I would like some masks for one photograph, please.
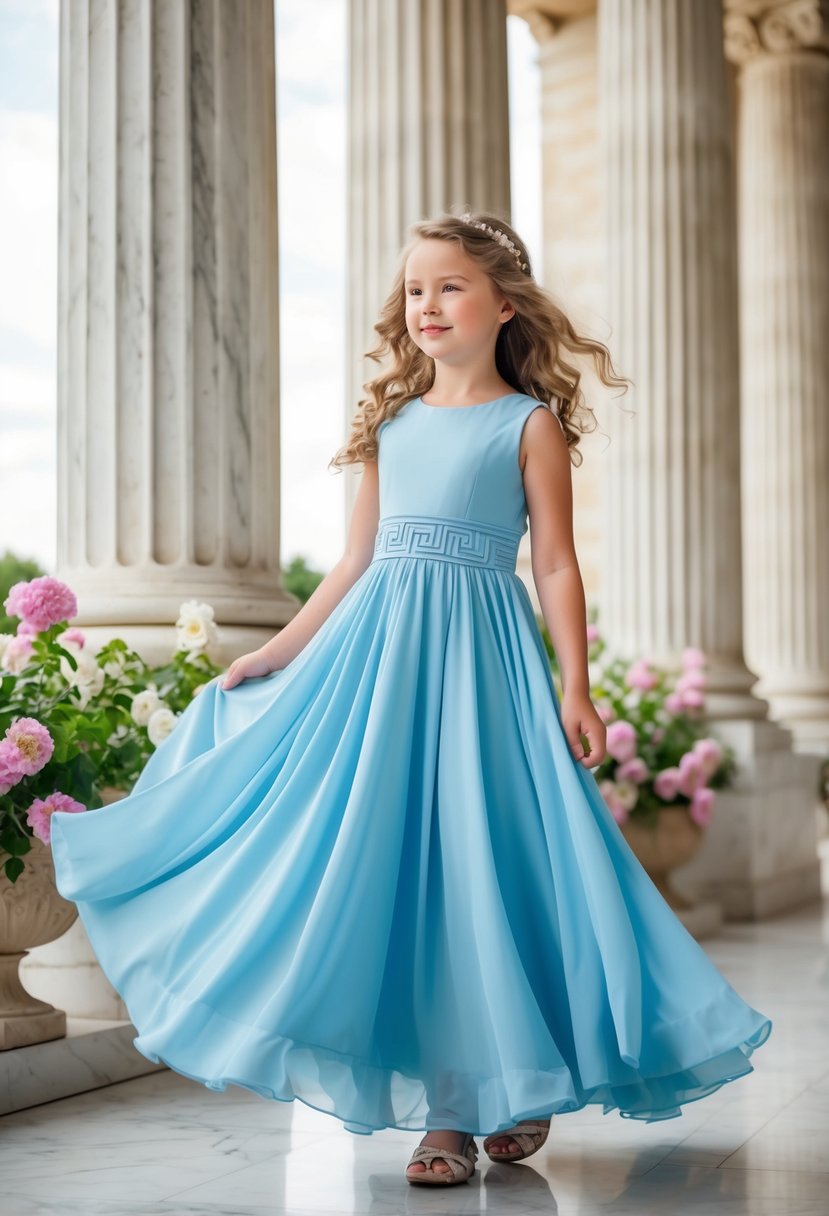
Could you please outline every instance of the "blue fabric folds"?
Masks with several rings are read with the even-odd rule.
[[[300,1100],[339,1119],[350,1132],[450,1127],[482,1135],[510,1127],[522,1118],[577,1110],[589,1103],[647,1122],[680,1115],[682,1106],[753,1070],[748,1057],[770,1034],[771,1021],[740,998],[666,904],[630,849],[588,771],[573,761],[561,726],[560,709],[529,595],[514,569],[522,521],[515,517],[517,446],[525,419],[539,403],[520,394],[481,406],[447,410],[414,400],[381,434],[381,520],[373,560],[303,650],[284,669],[224,691],[214,679],[198,694],[147,764],[128,798],[86,813],[52,815],[52,845],[59,891],[75,902],[102,968],[127,1005],[141,1053],[217,1090],[239,1084],[270,1099]],[[436,449],[436,438],[456,453],[461,489],[434,473],[432,501],[454,512],[423,511],[428,499],[398,495],[394,461]]]

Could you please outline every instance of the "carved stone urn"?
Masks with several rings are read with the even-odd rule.
[[[77,904],[62,897],[57,889],[51,847],[33,835],[30,852],[25,855],[23,872],[13,884],[0,867],[0,1051],[61,1038],[66,1035],[66,1013],[47,1002],[34,997],[21,984],[18,965],[31,949],[62,937],[78,917]],[[106,786],[101,792],[105,804],[124,797],[124,792]]]
[[[66,1034],[66,1013],[33,996],[22,987],[18,971],[19,965],[30,949],[61,937],[78,917],[76,904],[65,899],[57,891],[51,848],[37,837],[33,837],[31,851],[25,855],[23,872],[13,884],[0,869],[0,1051],[60,1038]]]
[[[621,830],[631,848],[666,902],[676,911],[689,909],[694,906],[671,886],[670,876],[672,871],[686,864],[697,853],[703,841],[704,829],[691,819],[686,804],[678,804],[659,807],[654,821],[631,817],[620,825]]]

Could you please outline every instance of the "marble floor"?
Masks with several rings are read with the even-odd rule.
[[[257,1216],[424,1213],[556,1213],[560,1216],[661,1216],[670,1212],[691,1216],[828,1216],[829,1196],[829,894],[822,901],[758,924],[728,922],[720,935],[703,946],[737,991],[775,1021],[770,1040],[752,1059],[756,1071],[687,1106],[681,1117],[648,1125],[590,1108],[554,1119],[546,1147],[522,1165],[491,1164],[482,1150],[472,1182],[445,1189],[409,1186],[402,1175],[407,1159],[422,1134],[385,1131],[362,1137],[347,1133],[339,1122],[300,1103],[274,1103],[234,1086],[219,1094],[168,1070],[0,1117],[0,1211],[3,1216]]]

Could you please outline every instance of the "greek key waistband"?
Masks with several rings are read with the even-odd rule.
[[[499,526],[447,517],[411,515],[396,515],[381,518],[376,536],[373,561],[398,557],[419,557],[442,560],[515,572],[521,532]]]

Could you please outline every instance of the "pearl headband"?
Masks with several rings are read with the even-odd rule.
[[[527,263],[523,262],[520,250],[508,236],[499,229],[495,229],[484,223],[475,221],[470,212],[466,212],[459,216],[460,220],[476,228],[483,230],[500,244],[509,249],[516,259],[520,268],[525,272],[529,274],[529,267]]]

